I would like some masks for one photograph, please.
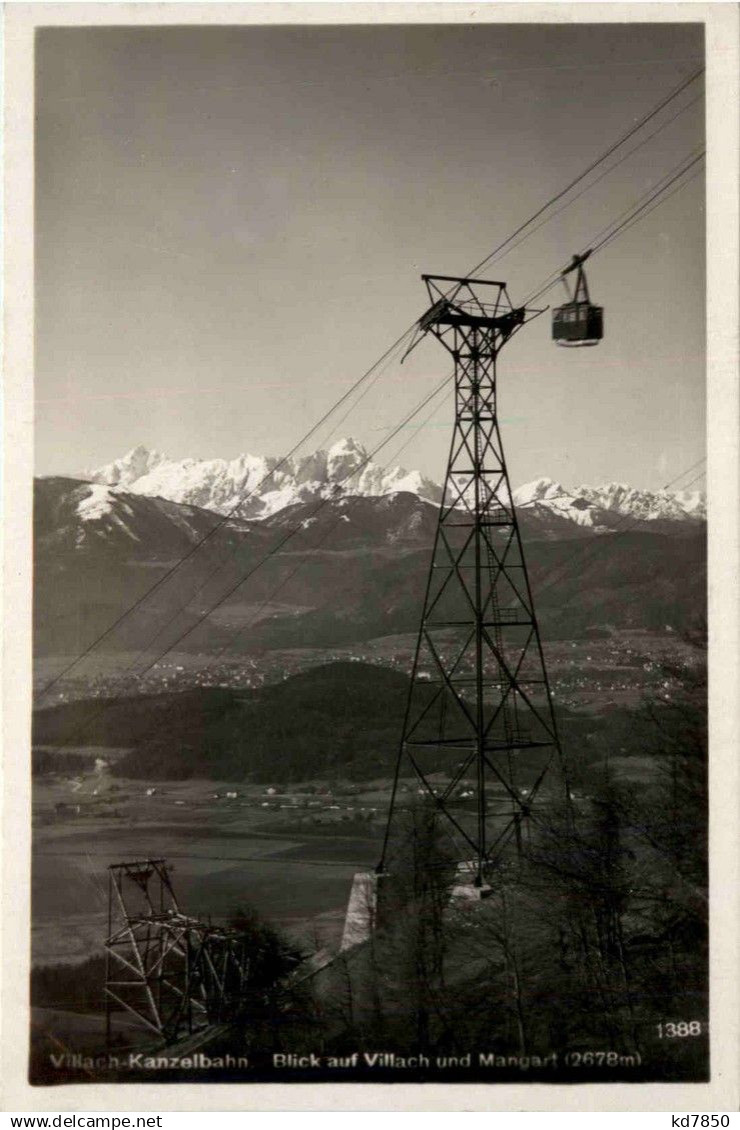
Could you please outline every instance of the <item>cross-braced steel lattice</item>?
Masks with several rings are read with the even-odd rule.
[[[123,1012],[134,1017],[160,1043],[167,1044],[207,1026],[228,1020],[242,1001],[248,973],[248,958],[245,939],[235,930],[217,927],[181,913],[178,906],[167,865],[161,858],[112,865],[108,870],[108,931],[106,943],[106,1036],[110,1043],[114,1014]]]
[[[547,771],[562,760],[550,689],[499,428],[495,361],[503,345],[538,311],[512,307],[504,283],[423,275],[432,305],[419,324],[420,334],[432,333],[454,359],[455,422],[403,728],[380,872],[385,868],[390,843],[402,833],[403,815],[408,809],[399,788],[412,779],[414,790],[436,807],[442,827],[453,836],[456,858],[471,870],[476,887],[484,886],[486,872],[512,840],[520,846],[539,794],[553,783]]]

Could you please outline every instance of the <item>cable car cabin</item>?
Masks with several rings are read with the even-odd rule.
[[[567,292],[568,287],[564,277],[574,270],[578,271],[573,295],[568,294],[569,302],[553,310],[552,336],[556,343],[563,346],[587,346],[596,345],[603,337],[603,308],[591,304],[583,263],[592,252],[588,251],[580,256],[574,256],[572,262],[561,275]]]
[[[572,302],[555,309],[553,313],[552,336],[558,345],[596,345],[603,337],[603,309],[586,302]]]

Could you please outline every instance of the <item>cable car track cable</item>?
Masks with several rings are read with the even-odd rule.
[[[354,383],[278,462],[237,504],[233,507],[173,565],[148,589],[129,606],[126,610],[37,692],[39,697],[43,697],[50,690],[70,671],[93,651],[97,645],[109,636],[158,589],[163,585],[215,535],[220,529],[237,515],[239,510],[264,484],[270,480],[303,445],[364,382],[386,359],[390,360],[391,354],[401,346],[414,327],[409,327]]]
[[[608,176],[631,156],[666,128],[683,113],[701,100],[702,95],[698,95],[683,107],[666,122],[662,124],[646,137],[622,156],[597,177],[586,185],[569,200],[564,203],[549,216],[545,217],[530,232],[526,233],[502,254],[499,258],[504,258],[523,243],[527,239],[564,212],[583,196]]]
[[[596,558],[598,557],[604,546],[610,544],[610,536],[603,534],[603,540],[600,538],[597,544],[591,543],[583,544],[583,551],[578,550],[550,571],[545,574],[537,589],[538,597],[566,578],[576,566],[580,572]],[[117,700],[109,697],[92,716],[87,718],[75,732],[62,736],[61,745],[74,745],[87,729],[105,713]],[[642,520],[631,515],[625,515],[622,519],[608,534],[625,534]],[[706,462],[706,457],[702,457],[661,487],[663,491],[668,490],[702,463]],[[159,662],[180,640],[178,640],[147,667],[133,675],[134,678],[140,678]],[[425,403],[429,403],[443,390],[449,378],[449,374],[427,399]],[[220,658],[246,628],[241,628],[236,634],[222,649],[216,658]],[[700,472],[688,483],[680,489],[687,490],[703,476],[704,472]],[[159,727],[158,721],[154,726],[145,731],[140,737],[145,738]],[[322,544],[338,523],[334,523],[321,540]],[[114,685],[122,681],[129,669],[114,681]],[[300,564],[290,575],[289,579],[301,568]],[[332,500],[328,499],[323,501],[321,506]],[[278,591],[286,581],[282,581],[278,587]],[[268,601],[274,597],[275,591],[267,599]],[[397,431],[404,427],[403,423],[398,426]],[[229,592],[222,600],[228,599]],[[209,661],[201,671],[213,661]],[[217,604],[207,615],[211,614]],[[417,412],[423,407],[420,405]],[[398,451],[393,457],[397,457]]]
[[[145,674],[171,650],[186,638],[251,577],[257,570],[282,549],[285,544],[304,527],[298,526],[288,531],[279,543],[244,576],[214,603],[209,610],[205,613],[141,671],[138,676]],[[449,382],[449,374],[446,374],[442,381],[423,399],[421,403],[408,414],[384,440],[374,448],[360,467],[366,465],[382,447],[393,439],[397,433],[411,421]],[[321,501],[311,516],[315,516],[332,500],[327,498]],[[358,473],[359,467],[345,477],[349,478]]]
[[[209,657],[207,661],[188,673],[193,676],[205,671],[216,664],[228,650],[232,648],[239,637],[257,622],[261,612],[270,604],[284,587],[298,573],[306,562],[300,562],[265,598],[247,624],[242,626],[222,647],[220,651]],[[116,700],[109,698],[98,710],[84,721],[77,729],[62,737],[62,745],[76,744],[78,740],[93,723],[99,719]],[[318,543],[310,547],[312,553],[321,547],[338,526],[342,520],[341,516],[325,530]],[[414,437],[410,436],[393,454],[386,463],[385,467],[389,466]],[[139,743],[159,728],[160,723],[158,721],[138,736]],[[124,680],[131,669],[131,664],[114,682],[114,686]],[[439,408],[439,403],[425,419],[429,420]],[[444,390],[445,386],[440,384],[435,395]],[[140,673],[133,673],[133,678],[138,678]]]
[[[625,216],[629,219],[667,188],[677,179],[697,160],[704,156],[705,151],[697,149],[686,155],[619,214],[592,236],[588,246],[590,256],[596,249],[596,245],[605,235],[610,234]],[[528,295],[524,300],[524,304],[534,301],[560,280],[563,274],[563,268],[556,268],[543,282],[540,289]]]
[[[300,448],[364,382],[404,341],[417,327],[419,321],[414,321],[385,352],[335,403],[301,438],[267,475],[253,488],[201,538],[160,578],[72,660],[37,692],[38,697],[42,697],[110,635],[157,590],[162,586],[216,534],[239,510]],[[518,236],[564,196],[641,129],[704,73],[705,68],[701,66],[660,102],[565,187],[552,197],[468,273],[471,277],[491,262]]]
[[[187,598],[144,645],[127,669],[131,671],[138,661],[143,658],[150,647],[175,620],[181,614],[187,611],[188,607],[218,573],[232,561],[239,565],[239,557],[241,544],[225,553],[218,562],[197,585],[195,589],[191,590]],[[335,489],[361,471],[372,460],[370,455],[359,467],[349,471],[333,485]],[[388,362],[376,371],[372,380],[365,388],[355,405],[367,394],[382,374]],[[269,555],[255,566],[255,571],[269,559]],[[330,435],[341,425],[346,415],[335,427]]]
[[[593,239],[589,249],[591,255],[596,254],[621,233],[642,217],[642,213],[653,201],[657,201],[654,207],[665,202],[673,193],[660,199],[667,190],[678,181],[695,165],[705,157],[705,149],[688,159],[684,158],[679,169],[677,165],[658,182],[659,187],[653,186],[625,211],[629,213],[621,222],[613,221],[600,230]],[[538,299],[548,290],[559,282],[563,272],[563,268],[552,273],[541,287],[527,296],[523,304],[525,305]],[[685,186],[693,177],[677,187],[674,192]]]
[[[618,141],[614,143],[582,173],[551,198],[511,235],[475,266],[468,274],[472,277],[494,260],[497,255],[515,238],[535,221],[549,208],[565,196],[574,187],[636,133],[655,117],[673,100],[704,73],[705,68],[701,67],[680,84],[677,88],[641,119],[635,126],[630,128]]]
[[[141,652],[134,660],[114,681],[114,688],[121,683],[129,675],[136,679],[140,679],[183,640],[194,631],[219,607],[245,583],[293,537],[303,529],[304,525],[300,524],[287,531],[280,541],[225,593],[203,614],[180,635],[141,670],[134,672],[133,667],[141,656]],[[366,465],[385,446],[448,385],[450,374],[446,374],[442,381],[413,408],[393,430],[369,453],[361,466]],[[99,708],[78,727],[62,737],[61,745],[74,745],[90,726],[102,716],[116,700],[109,697]],[[325,497],[317,506],[309,517],[313,517],[333,500]],[[359,468],[355,468],[344,476],[340,483],[358,473]],[[182,610],[178,610],[175,616],[170,618],[163,627],[168,627]],[[161,628],[157,635],[161,634]]]
[[[305,563],[301,562],[265,599],[259,607],[249,623],[240,627],[233,637],[226,642],[216,654],[209,658],[208,662],[199,670],[204,670],[208,666],[216,662],[231,649],[240,636],[257,622],[259,615],[283,588],[287,582],[297,574]],[[317,545],[310,547],[312,551],[322,547],[329,536],[339,525],[342,519],[341,517],[327,529]],[[401,453],[415,437],[413,435],[408,437],[400,447],[394,452],[385,465],[387,467],[398,458]],[[439,401],[418,428],[423,427],[438,410],[443,402]],[[436,395],[445,390],[445,384],[437,387]]]
[[[623,224],[606,238],[596,250],[603,250],[618,234],[622,234],[628,230],[636,223],[645,218],[658,207],[684,188],[700,174],[701,170],[696,170],[693,174],[680,184],[673,188],[674,189],[661,199],[656,201],[647,211],[641,211]]]

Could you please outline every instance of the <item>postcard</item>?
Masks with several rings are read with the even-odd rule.
[[[736,1109],[737,879],[737,575],[736,165],[737,9],[724,5],[301,5],[47,5],[6,8],[7,228],[5,991],[14,1018],[6,1072],[12,1109],[239,1108],[314,1105],[393,1107],[401,1093],[429,1109],[600,1101],[617,1109]]]

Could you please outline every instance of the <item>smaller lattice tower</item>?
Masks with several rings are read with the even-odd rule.
[[[454,363],[455,419],[443,495],[425,595],[379,873],[392,865],[393,845],[403,839],[405,822],[418,795],[433,804],[454,845],[455,857],[478,889],[486,885],[486,873],[511,843],[520,845],[544,796],[567,788],[547,672],[499,428],[496,362],[501,349],[537,311],[512,307],[504,282],[424,275],[431,306],[419,323],[420,334],[432,334],[450,354]]]
[[[107,1044],[123,1033],[115,1031],[117,1019],[129,1022],[123,1032],[130,1033],[132,1024],[157,1048],[230,1020],[242,1005],[249,972],[249,956],[245,938],[235,929],[216,926],[184,914],[177,903],[168,865],[164,859],[146,859],[112,865],[108,869],[108,927],[106,941],[105,1003]]]

